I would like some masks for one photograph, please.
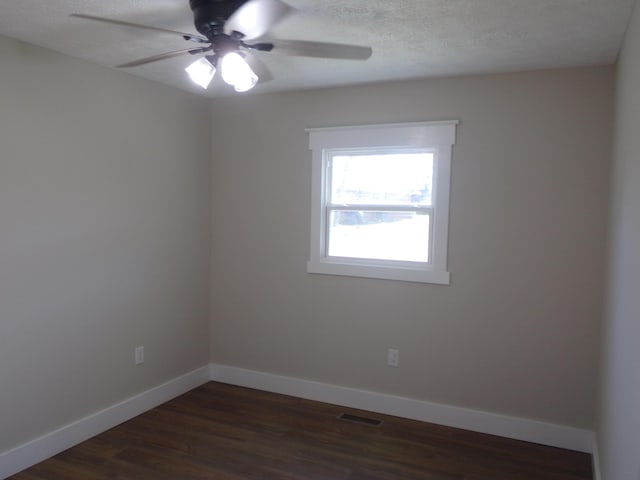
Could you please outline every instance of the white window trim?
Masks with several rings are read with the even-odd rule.
[[[452,148],[455,143],[457,121],[442,121],[342,127],[314,128],[305,130],[309,133],[309,147],[312,151],[312,168],[310,257],[307,266],[307,272],[312,273],[386,279],[448,285],[450,281],[450,274],[447,269],[447,254],[450,184]],[[364,149],[385,147],[408,148],[425,148],[434,150],[434,172],[433,191],[434,199],[433,232],[430,264],[413,264],[409,262],[385,262],[370,260],[337,258],[326,256],[325,234],[326,230],[324,210],[326,190],[326,179],[324,172],[328,150],[339,149]]]

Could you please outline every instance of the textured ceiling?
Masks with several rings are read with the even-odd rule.
[[[421,77],[500,72],[613,63],[616,59],[635,0],[287,0],[298,11],[272,30],[272,37],[359,44],[373,47],[373,56],[367,61],[330,60],[282,56],[274,52],[259,54],[273,72],[274,79],[258,86],[254,91],[279,91]],[[195,33],[187,0],[6,0],[0,2],[0,34],[44,47],[109,67],[136,59],[191,46],[180,38],[161,33],[98,23],[69,17],[69,13],[83,13]],[[129,73],[208,96],[229,94],[232,90],[215,82],[207,93],[191,84],[183,70],[193,59],[187,56],[127,69]]]

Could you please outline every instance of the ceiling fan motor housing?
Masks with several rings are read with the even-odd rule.
[[[190,0],[190,6],[194,16],[195,29],[209,39],[215,36],[223,33],[223,26],[227,19],[242,5],[249,0]]]

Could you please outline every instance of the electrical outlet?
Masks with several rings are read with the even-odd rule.
[[[135,359],[135,364],[138,365],[144,363],[144,346],[139,346],[135,348],[135,355],[134,353]]]
[[[395,367],[399,367],[399,350],[397,349],[388,349],[387,360],[387,362],[388,366]]]

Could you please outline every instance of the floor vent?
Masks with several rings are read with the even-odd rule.
[[[379,427],[383,424],[382,420],[375,419],[346,413],[341,413],[338,417],[339,420],[347,421],[353,423],[374,427]]]

